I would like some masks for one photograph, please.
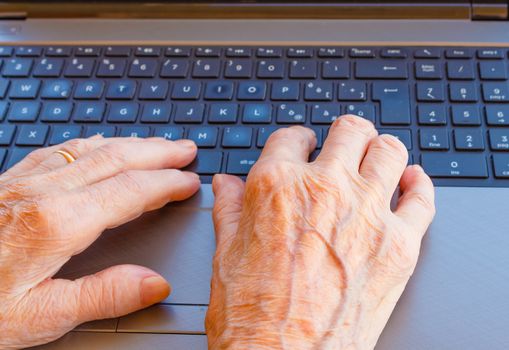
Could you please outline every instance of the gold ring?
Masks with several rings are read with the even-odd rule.
[[[69,164],[74,162],[76,159],[73,155],[68,152],[64,150],[59,150],[54,153],[57,153],[63,156]]]

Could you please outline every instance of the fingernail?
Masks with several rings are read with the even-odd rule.
[[[192,149],[196,148],[196,144],[193,141],[185,139],[180,140],[174,141],[177,143],[181,146]]]
[[[171,290],[169,285],[166,280],[159,276],[150,276],[145,278],[141,282],[140,287],[140,291],[141,303],[148,306],[159,302],[164,299],[169,295]]]

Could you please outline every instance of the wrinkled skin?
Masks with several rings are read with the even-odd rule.
[[[199,189],[199,179],[196,174],[175,170],[190,163],[196,155],[196,146],[190,141],[171,142],[160,139],[104,139],[96,137],[84,140],[74,140],[61,145],[36,151],[0,177],[0,349],[16,349],[46,343],[58,338],[83,322],[123,315],[159,302],[169,294],[170,288],[167,282],[155,272],[143,267],[130,265],[115,266],[91,276],[86,276],[74,281],[51,278],[70,257],[86,249],[105,229],[115,227],[133,219],[146,211],[159,208],[169,202],[188,198]],[[53,152],[63,148],[78,159],[69,165],[62,155]]]
[[[206,319],[209,349],[373,349],[377,340],[416,266],[421,240],[434,215],[434,193],[431,181],[419,166],[407,167],[407,151],[397,139],[389,135],[378,136],[372,124],[354,116],[344,116],[334,123],[319,158],[313,163],[306,162],[316,143],[313,133],[308,129],[297,127],[281,130],[272,135],[245,183],[234,177],[223,175],[215,177],[213,184],[216,200],[214,211],[217,249],[213,264],[211,300]],[[401,194],[396,210],[391,212],[390,201],[399,183]]]

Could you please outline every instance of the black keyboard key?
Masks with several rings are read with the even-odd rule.
[[[97,100],[101,98],[104,92],[105,88],[105,82],[98,80],[86,80],[78,82],[78,83],[74,92],[74,99],[80,99]]]
[[[64,72],[64,76],[69,77],[91,77],[95,66],[95,59],[91,58],[74,58],[68,63],[66,68]]]
[[[342,82],[339,84],[338,95],[338,99],[341,101],[365,101],[367,98],[367,87],[366,83],[357,81],[349,81],[347,82]]]
[[[485,112],[486,116],[487,124],[493,126],[509,126],[509,106],[501,105],[487,105],[485,108]]]
[[[280,60],[263,60],[258,63],[257,72],[257,78],[285,78],[285,62]]]
[[[462,49],[453,48],[445,50],[445,54],[446,58],[461,59],[468,59],[473,58],[474,54],[473,50],[471,49]]]
[[[45,125],[22,125],[18,134],[16,141],[16,145],[23,146],[44,146],[49,130],[49,126]]]
[[[418,82],[417,85],[417,100],[420,102],[442,102],[446,100],[446,95],[444,85],[440,82]]]
[[[449,139],[448,135],[447,130],[443,129],[421,129],[419,133],[420,139],[420,148],[423,150],[449,150]]]
[[[479,154],[462,154],[458,153],[454,154],[430,154],[426,153],[421,156],[422,165],[427,174],[433,177],[454,178],[487,178],[488,174],[485,155]]]
[[[120,137],[126,137],[141,138],[145,138],[149,137],[150,133],[150,128],[148,127],[122,127],[120,131]]]
[[[478,102],[478,94],[476,84],[469,82],[462,83],[456,82],[453,83],[450,83],[449,88],[450,100],[454,102]]]
[[[298,101],[300,96],[300,83],[291,81],[277,81],[272,83],[271,94],[271,100],[276,101]]]
[[[314,56],[314,50],[310,48],[289,48],[287,51],[287,56],[291,58],[310,58]]]
[[[127,60],[119,58],[105,58],[100,61],[96,76],[99,77],[105,77],[120,78],[124,76],[126,70],[127,64]]]
[[[253,129],[248,127],[226,127],[223,133],[222,146],[226,148],[247,148],[251,147],[252,139]]]
[[[315,79],[318,73],[317,66],[317,62],[313,60],[295,60],[290,63],[290,70],[289,77],[299,79]]]
[[[56,78],[60,76],[63,69],[64,64],[64,60],[60,58],[45,58],[38,60],[34,67],[33,74],[34,77],[52,77]]]
[[[134,52],[136,56],[141,57],[157,57],[159,56],[161,52],[161,48],[157,47],[137,47]]]
[[[387,49],[382,49],[380,53],[380,56],[384,58],[405,58],[407,57],[407,53],[405,49],[397,48],[385,48]]]
[[[245,104],[242,117],[242,122],[248,124],[265,124],[271,123],[272,119],[272,106],[269,104]]]
[[[375,109],[374,105],[366,104],[347,104],[345,107],[345,113],[350,114],[352,114],[363,118],[372,122],[373,123],[375,123]]]
[[[490,146],[491,150],[496,151],[509,151],[509,130],[507,129],[492,129],[488,131],[489,133]]]
[[[9,125],[5,124],[7,125],[0,125],[0,145],[5,146],[6,146],[10,145],[13,139],[15,133],[16,127],[15,125]]]
[[[201,175],[213,175],[217,173],[220,173],[222,165],[223,153],[219,151],[199,150],[196,158],[185,170],[197,173]]]
[[[341,58],[345,56],[345,52],[343,48],[329,47],[325,48],[320,48],[318,51],[318,57],[323,58]]]
[[[53,145],[60,144],[69,140],[74,139],[81,137],[82,127],[80,126],[67,125],[63,126],[62,124],[57,126],[53,126],[51,131],[51,135],[49,145]]]
[[[508,80],[507,66],[505,61],[485,61],[479,63],[480,78],[484,80]]]
[[[146,103],[143,107],[141,118],[141,123],[168,123],[170,120],[172,105],[168,103],[164,103]]]
[[[439,61],[416,61],[415,64],[415,77],[418,79],[443,79],[442,65]]]
[[[138,58],[133,60],[129,68],[128,77],[150,78],[154,77],[157,71],[158,67],[158,62],[156,59],[148,58]]]
[[[201,148],[206,148],[204,147],[212,148],[216,146],[218,137],[218,127],[203,126],[205,127],[193,127],[189,129],[188,138],[196,143],[197,146]]]
[[[204,104],[196,103],[190,103],[186,104],[178,104],[176,108],[175,118],[174,119],[175,123],[202,123],[204,119],[204,114],[205,108]]]
[[[35,122],[39,114],[40,108],[40,102],[34,102],[13,102],[10,106],[7,116],[8,121],[21,122]]]
[[[239,152],[241,151],[231,151],[228,155],[228,161],[227,166],[226,173],[236,175],[247,175],[253,166],[259,158],[261,152],[257,151]]]
[[[509,88],[507,82],[503,82],[497,83],[494,82],[490,83],[482,83],[483,98],[485,102],[509,102]]]
[[[97,135],[101,135],[103,137],[107,138],[114,137],[116,134],[116,127],[112,126],[90,126],[86,128],[85,135],[86,138]]]
[[[250,82],[240,82],[238,86],[238,91],[237,98],[240,100],[264,100],[267,94],[267,85],[265,82],[254,81]]]
[[[32,148],[28,148],[25,147],[21,148],[15,148],[10,151],[9,154],[7,163],[5,167],[5,170],[9,169],[18,163],[22,160],[30,153],[36,149]]]
[[[258,48],[256,53],[257,57],[264,58],[281,58],[283,53],[281,48]]]
[[[192,76],[194,78],[218,78],[220,74],[220,69],[221,65],[219,60],[199,60],[194,63],[193,67]]]
[[[9,93],[9,97],[15,99],[34,99],[37,97],[41,84],[40,80],[34,79],[21,79],[19,80],[14,80],[12,81]]]
[[[257,147],[259,148],[263,148],[271,134],[277,130],[278,128],[274,126],[265,126],[259,128],[257,136]]]
[[[108,122],[127,123],[134,123],[137,118],[139,107],[138,103],[128,102],[116,102],[110,104],[107,117]]]
[[[36,57],[41,56],[42,52],[43,51],[41,47],[17,47],[15,51],[16,55],[16,56],[23,57]]]
[[[475,74],[474,65],[472,61],[468,60],[469,61],[451,61],[447,63],[447,75],[449,79],[454,80],[471,80],[475,79]]]
[[[251,57],[251,48],[243,47],[237,47],[233,48],[229,47],[231,48],[227,48],[226,53],[226,57],[240,57],[247,58]]]
[[[407,83],[393,82],[377,82],[373,84],[373,101],[380,101],[380,119],[382,124],[387,125],[410,125],[411,121],[409,87]]]
[[[280,104],[277,110],[276,122],[280,124],[304,124],[306,120],[306,104]]]
[[[106,104],[101,102],[81,102],[77,103],[73,113],[73,120],[76,122],[84,122],[88,123],[90,122],[94,122],[98,123],[102,121],[105,113],[106,108]]]
[[[337,119],[338,119],[341,114],[340,109],[340,104],[316,104],[311,107],[311,124],[331,124]]]
[[[454,105],[451,107],[452,121],[454,125],[466,126],[481,125],[481,118],[479,109],[477,105]]]
[[[315,82],[310,82],[305,85],[304,95],[304,99],[308,101],[332,101],[334,95],[332,82],[322,81]]]
[[[45,55],[49,57],[67,57],[71,55],[72,51],[72,47],[68,46],[63,46],[59,47],[48,47],[45,52]]]
[[[131,53],[131,48],[127,47],[117,46],[108,46],[105,51],[104,55],[108,57],[129,57]]]
[[[481,59],[503,59],[504,57],[505,52],[501,49],[481,49],[477,50],[477,57]]]
[[[182,127],[177,127],[171,126],[173,127],[158,127],[155,129],[154,136],[164,138],[164,139],[173,141],[178,140],[183,138],[184,132],[184,128]]]
[[[509,178],[509,155],[505,154],[494,154],[493,157],[494,173],[497,178]]]
[[[14,59],[9,59],[5,61],[5,63],[3,67],[2,74],[5,77],[28,77],[31,71],[33,64],[33,60],[28,58],[12,58]]]
[[[411,132],[410,130],[400,129],[381,129],[379,134],[388,134],[394,136],[400,140],[405,146],[407,150],[411,150],[412,148],[412,137]]]
[[[322,63],[322,78],[327,79],[348,79],[350,76],[350,64],[348,61],[336,60],[328,60]]]
[[[447,115],[445,105],[441,104],[419,104],[417,110],[418,120],[419,124],[424,125],[447,125]]]
[[[407,64],[405,61],[389,60],[383,60],[379,61],[360,61],[356,62],[355,67],[355,74],[356,78],[365,79],[408,79],[408,73]]]
[[[226,81],[213,81],[215,82],[210,82],[206,84],[204,98],[208,100],[230,100],[233,98],[234,90],[234,86],[232,82]]]
[[[204,47],[200,47],[196,49],[195,53],[196,57],[220,57],[221,53],[221,48],[215,47],[210,47],[202,48]]]
[[[484,142],[484,138],[481,130],[469,128],[467,129],[458,129],[454,130],[454,138],[455,146],[456,150],[463,151],[481,151],[485,149]]]
[[[209,123],[219,123],[223,124],[236,123],[238,118],[238,111],[239,107],[238,104],[230,103],[217,103],[210,106],[208,118]]]
[[[442,54],[441,49],[437,48],[420,48],[422,49],[417,49],[414,53],[414,57],[417,58],[428,58],[433,59],[440,58]]]
[[[161,67],[160,76],[167,78],[186,78],[188,74],[189,68],[189,62],[184,59],[168,59],[164,61]]]
[[[99,57],[101,54],[101,48],[97,47],[78,47],[75,51],[75,56],[80,57]]]
[[[252,76],[253,66],[252,61],[244,59],[238,59],[236,60],[229,60],[226,65],[225,72],[224,74],[225,78],[251,78]]]
[[[11,47],[2,46],[1,48],[0,46],[0,57],[10,57],[13,53],[13,48]]]
[[[349,51],[349,56],[352,58],[373,58],[375,57],[375,53],[374,49],[368,48],[351,48]]]
[[[133,99],[136,93],[137,86],[136,81],[128,80],[114,80],[109,83],[106,94],[106,99],[117,100],[129,100]]]
[[[138,97],[143,100],[162,100],[166,99],[169,89],[169,84],[167,81],[159,80],[154,80],[146,80],[142,82]]]
[[[196,100],[199,98],[201,91],[201,83],[197,81],[178,81],[174,83],[172,94],[171,97],[174,100]]]
[[[46,102],[43,106],[41,114],[41,121],[48,122],[67,122],[70,120],[73,106],[71,102]]]
[[[1,99],[5,98],[6,95],[10,85],[10,81],[7,79],[0,78],[0,97]]]
[[[41,92],[41,97],[44,99],[67,99],[71,94],[73,83],[71,80],[43,80],[43,86]]]

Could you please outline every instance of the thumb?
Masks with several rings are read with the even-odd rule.
[[[240,178],[229,175],[214,175],[212,186],[215,197],[213,212],[213,217],[216,235],[216,246],[220,245],[224,242],[229,241],[236,233],[241,215],[245,184]]]
[[[88,276],[72,281],[60,279],[48,280],[31,290],[24,303],[25,307],[24,314],[34,320],[33,334],[45,335],[45,339],[39,339],[45,342],[55,339],[82,323],[94,320],[119,317],[154,304],[166,298],[170,292],[170,285],[159,275],[144,267],[132,265],[118,265]]]

